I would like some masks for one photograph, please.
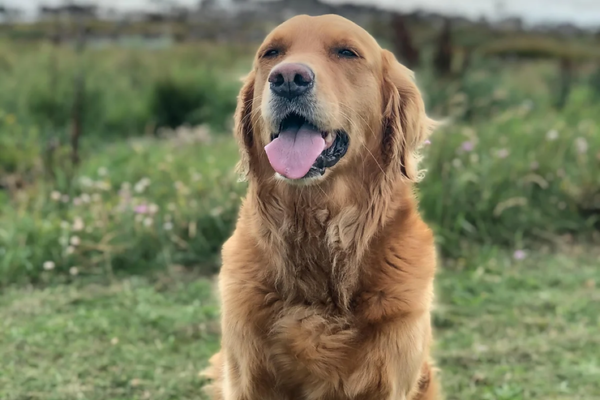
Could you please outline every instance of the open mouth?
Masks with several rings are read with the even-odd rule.
[[[327,132],[321,130],[303,116],[293,113],[284,118],[279,127],[279,132],[272,134],[271,141],[265,148],[269,161],[276,172],[289,179],[302,179],[324,175],[326,168],[334,166],[347,152],[349,141],[347,133],[342,130]]]

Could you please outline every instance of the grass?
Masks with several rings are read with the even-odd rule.
[[[206,365],[207,358],[218,348],[217,304],[211,297],[211,282],[204,278],[191,279],[188,273],[172,268],[168,272],[153,278],[132,277],[111,283],[95,284],[76,281],[69,285],[61,284],[43,289],[10,288],[0,296],[0,394],[2,400],[53,399],[127,400],[132,399],[200,399],[202,382],[197,373]],[[561,254],[530,254],[520,262],[502,252],[480,260],[478,269],[460,271],[460,267],[442,268],[438,277],[438,306],[435,316],[437,343],[435,352],[448,400],[509,400],[532,399],[559,400],[592,400],[600,397],[600,336],[600,292],[597,286],[600,263],[599,252],[584,248]]]
[[[197,398],[202,384],[198,375],[208,356],[218,348],[216,317],[217,309],[211,298],[211,284],[206,280],[183,281],[166,280],[151,282],[142,278],[132,278],[106,285],[60,285],[42,290],[14,289],[6,291],[0,298],[0,396],[3,400],[40,399],[188,399]]]

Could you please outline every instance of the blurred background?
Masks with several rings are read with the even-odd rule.
[[[594,0],[404,1],[238,0],[99,0],[95,3],[25,0],[0,0],[0,399],[199,399],[203,382],[198,373],[219,344],[218,307],[213,294],[213,276],[218,272],[220,247],[232,230],[245,184],[238,182],[234,169],[238,154],[230,132],[240,78],[250,70],[253,55],[266,32],[293,15],[337,13],[362,25],[415,72],[431,115],[451,122],[433,135],[425,150],[426,179],[419,185],[422,214],[435,230],[440,256],[437,307],[434,317],[437,340],[435,351],[448,399],[600,399],[600,249],[600,3]]]

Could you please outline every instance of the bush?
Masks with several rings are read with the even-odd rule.
[[[0,285],[18,282],[43,282],[54,279],[68,279],[74,266],[82,276],[110,276],[123,273],[141,273],[174,265],[197,266],[207,273],[216,271],[216,259],[221,245],[230,233],[233,226],[243,185],[237,184],[233,168],[237,154],[235,146],[231,141],[210,143],[179,143],[175,140],[139,140],[115,145],[84,158],[80,171],[72,180],[60,179],[51,185],[38,184],[23,191],[17,200],[0,208]]]

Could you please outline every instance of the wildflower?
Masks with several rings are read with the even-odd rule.
[[[140,204],[134,208],[134,212],[137,214],[144,214],[148,213],[148,206],[145,204]]]
[[[71,198],[67,195],[62,195],[61,197],[61,201],[64,203],[68,203],[70,199]]]
[[[557,139],[558,139],[559,134],[557,130],[553,129],[549,131],[548,131],[546,135],[546,139],[549,141],[553,141]]]
[[[183,194],[185,194],[189,193],[189,190],[185,184],[180,181],[176,181],[174,184],[175,189]]]
[[[217,217],[221,215],[223,211],[223,208],[219,207],[216,207],[210,211],[210,215],[214,217]]]
[[[468,152],[472,151],[474,149],[474,145],[473,142],[469,141],[466,141],[462,143],[461,148],[463,151]]]
[[[580,137],[576,139],[575,143],[578,153],[583,154],[587,152],[588,148],[588,144],[585,138],[581,137]]]
[[[87,193],[83,193],[80,197],[81,201],[84,203],[89,203],[91,201],[91,197]]]
[[[74,236],[70,238],[70,244],[73,246],[78,246],[81,242],[80,238],[78,236]]]
[[[68,246],[66,249],[66,254],[69,255],[73,254],[75,251],[75,247],[72,246]]]
[[[503,159],[509,156],[510,153],[508,149],[500,149],[496,152],[496,156],[501,159]]]
[[[74,220],[72,227],[73,231],[82,231],[85,227],[85,225],[82,218],[80,217],[76,217]]]
[[[113,337],[110,342],[113,346],[118,344],[119,343],[119,339],[117,337]]]
[[[78,197],[75,197],[73,200],[73,204],[74,206],[78,206],[82,204],[82,200]]]
[[[98,175],[102,177],[106,176],[108,173],[108,171],[106,167],[100,167],[97,172],[98,172]]]
[[[163,229],[167,231],[169,231],[173,229],[173,223],[171,222],[165,222],[163,225]]]
[[[61,193],[57,191],[52,191],[50,195],[51,199],[55,201],[59,201],[61,198]]]
[[[150,179],[146,178],[143,178],[135,184],[134,189],[137,193],[141,193],[145,191],[145,189],[149,186],[151,182]]]
[[[46,270],[53,270],[55,267],[55,263],[51,261],[47,261],[43,263],[43,269]]]
[[[69,273],[74,276],[78,275],[79,271],[77,267],[74,266],[69,269]]]
[[[516,260],[522,260],[526,258],[527,257],[527,253],[523,250],[516,250],[513,255],[513,258]]]
[[[456,168],[461,168],[462,166],[462,161],[460,159],[456,158],[452,161],[452,165]]]
[[[157,213],[159,209],[158,205],[154,204],[150,204],[148,207],[148,212],[151,214],[155,214]]]
[[[91,178],[84,176],[83,176],[79,178],[80,184],[85,187],[89,187],[93,186],[94,182]]]
[[[148,227],[152,226],[153,222],[153,219],[149,217],[148,217],[143,220],[143,222],[144,226]]]
[[[111,189],[111,186],[109,182],[107,181],[97,181],[95,185],[98,190],[107,191]]]
[[[431,141],[428,139],[424,141],[424,144],[427,145],[431,145]]]

